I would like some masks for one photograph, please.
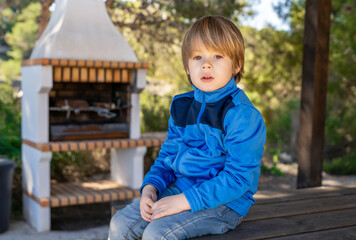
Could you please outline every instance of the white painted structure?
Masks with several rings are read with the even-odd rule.
[[[90,60],[125,61],[137,62],[138,61],[134,52],[130,46],[123,37],[117,30],[111,21],[107,13],[104,2],[99,0],[55,0],[56,8],[46,28],[36,44],[34,49],[31,54],[31,59],[39,58],[80,59]]]
[[[137,62],[137,59],[131,47],[113,25],[108,15],[103,0],[56,0],[56,8],[47,27],[37,43],[31,55],[30,59],[43,58],[99,60]],[[22,103],[22,139],[26,139],[36,143],[49,143],[49,98],[48,94],[51,90],[53,81],[52,66],[35,65],[35,66],[22,66],[22,88],[23,92]],[[50,198],[50,163],[52,156],[52,152],[43,152],[22,143],[22,156],[23,186],[24,190],[38,198]],[[139,188],[143,179],[143,158],[147,147],[137,147],[125,149],[111,149],[111,177],[118,182],[135,189]],[[28,222],[39,232],[49,231],[51,226],[50,207],[41,207],[36,201],[24,194],[23,197],[24,215]],[[130,138],[140,138],[140,93],[146,85],[146,69],[137,69],[134,90],[131,94],[131,102],[133,106],[130,112],[130,127],[129,134]]]

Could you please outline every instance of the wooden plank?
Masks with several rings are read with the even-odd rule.
[[[75,185],[72,184],[74,183],[67,183],[66,185],[67,189],[71,192],[71,194],[75,196],[77,200],[77,205],[79,205],[86,204],[85,197],[85,196],[82,192],[78,191],[78,190]]]
[[[356,226],[352,226],[350,227],[346,227],[328,230],[321,231],[302,234],[300,234],[289,236],[284,237],[272,238],[270,239],[287,240],[301,240],[299,239],[308,240],[316,240],[320,239],[325,240],[333,240],[337,239],[344,240],[355,240],[356,238]]]
[[[60,64],[60,59],[50,59],[50,64],[53,66],[59,66]]]
[[[68,188],[68,184],[61,183],[63,184],[57,184],[56,187],[59,192],[68,200],[68,205],[76,205],[78,204],[78,200],[75,195],[73,195],[72,191]]]
[[[60,187],[61,183],[57,184],[51,184],[51,198],[58,199],[59,201],[59,207],[67,206],[70,205],[70,201],[64,190]]]
[[[298,188],[321,186],[324,149],[324,135],[326,111],[326,99],[328,68],[329,39],[330,31],[330,22],[331,0],[306,0],[304,36],[302,82],[300,117],[299,139],[298,162],[298,177],[297,184]]]
[[[91,67],[95,67],[100,68],[98,67],[113,68],[117,68],[140,69],[147,69],[148,67],[148,63],[146,62],[118,62],[95,60],[73,59],[53,59],[43,58],[40,58],[36,59],[27,59],[22,61],[22,66],[45,65],[60,66],[81,67],[86,66]]]
[[[54,197],[52,198],[51,196],[50,201],[50,206],[51,208],[56,207],[60,207],[60,203],[58,198]]]
[[[117,69],[115,70],[114,71],[114,77],[113,78],[114,82],[120,82],[121,80],[121,71]]]
[[[72,67],[72,71],[71,74],[72,72],[71,80],[74,82],[79,82],[79,69],[78,67],[74,67],[73,69]]]
[[[69,59],[59,59],[59,65],[62,66],[68,66],[69,61],[67,60]]]
[[[73,189],[73,191],[77,192],[80,195],[84,197],[84,201],[85,203],[83,204],[88,204],[93,203],[93,196],[89,195],[88,194],[86,191],[83,191],[83,188],[77,185],[80,183],[71,183],[71,185]]]
[[[86,182],[68,183],[53,183],[51,187],[51,207],[61,207],[65,206],[87,204],[120,200],[132,199],[132,198],[140,196],[138,190],[135,190],[128,187],[123,186],[112,180],[105,180],[101,181]]]
[[[78,61],[73,59],[69,59],[69,61],[68,65],[72,67],[74,67],[78,65],[77,61],[78,63]]]
[[[105,75],[105,69],[103,68],[99,68],[97,74],[98,74],[97,81],[100,82],[106,82]]]
[[[156,146],[160,146],[163,142],[167,135],[156,133],[163,138],[159,138],[153,135],[151,139],[149,135],[145,135],[145,138],[137,139],[122,138],[112,139],[87,140],[69,141],[52,142],[44,143],[35,143],[26,139],[22,139],[22,143],[41,151],[46,151],[59,152],[77,150],[91,150],[103,148],[124,148],[140,146],[149,146],[147,147]]]
[[[276,218],[257,221],[244,222],[233,231],[228,232],[222,235],[209,235],[194,239],[216,240],[255,239],[264,239],[306,233],[345,227],[356,226],[356,208],[351,209],[336,211],[288,217]]]
[[[122,76],[121,77],[121,82],[125,83],[128,82],[129,82],[128,75],[128,70],[127,69],[123,69],[121,72]]]
[[[94,60],[94,67],[102,67],[104,63],[105,62],[96,60],[95,62]]]
[[[63,206],[62,203],[62,198],[61,200],[60,194],[58,190],[59,189],[54,186],[58,184],[51,184],[51,190],[50,188],[51,195],[50,197],[51,207],[59,207]]]
[[[111,62],[111,67],[114,68],[118,68],[119,66],[119,62]]]
[[[81,191],[84,195],[85,193],[86,198],[86,202],[89,203],[95,203],[95,196],[93,192],[86,188],[82,186],[77,185],[78,191]]]
[[[61,82],[62,80],[62,68],[60,67],[54,67],[53,70],[53,78],[55,82]]]
[[[85,67],[86,63],[85,60],[78,60],[77,63],[78,65],[76,66],[81,67]]]
[[[90,68],[89,71],[89,82],[96,82],[97,80],[96,71],[97,73],[96,68]]]
[[[275,203],[259,205],[253,206],[244,221],[253,221],[263,219],[267,219],[288,216],[299,215],[331,211],[353,208],[356,208],[356,193],[351,195],[344,195],[329,197],[314,199],[315,198],[310,199],[286,202]]]
[[[65,82],[70,82],[71,80],[71,68],[67,67],[64,67],[63,70],[63,74],[62,81]]]
[[[94,65],[94,61],[92,60],[87,60],[86,62],[86,66],[89,67],[93,67]]]
[[[328,186],[324,187],[312,188],[302,189],[290,191],[280,192],[258,192],[253,196],[256,200],[256,205],[274,203],[287,201],[291,201],[307,199],[315,199],[325,197],[337,196],[349,194],[356,194],[356,185],[347,185],[343,187]]]
[[[118,199],[112,199],[115,200],[122,200],[128,198],[127,191],[124,189],[122,189],[116,193],[118,193]]]
[[[88,68],[86,68],[82,67],[81,69],[80,67],[80,82],[88,82],[89,78],[88,76],[89,76],[88,72]]]
[[[102,192],[101,193],[103,198],[103,202],[107,202],[111,201],[111,197],[110,192],[113,190],[108,189],[104,189],[100,191]]]
[[[112,69],[108,69],[104,70],[106,71],[105,75],[106,77],[106,81],[107,83],[111,83],[113,80],[113,73]]]

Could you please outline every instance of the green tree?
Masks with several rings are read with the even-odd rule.
[[[37,28],[36,20],[38,16],[40,8],[39,3],[32,3],[25,6],[20,5],[26,1],[19,1],[19,5],[7,7],[2,13],[1,31],[7,31],[4,38],[9,49],[5,58],[1,63],[0,68],[1,75],[4,81],[0,82],[0,154],[6,155],[11,158],[17,161],[20,161],[21,143],[21,118],[19,101],[16,97],[11,86],[12,80],[19,78],[21,71],[21,60],[28,57],[34,45]],[[20,7],[24,7],[23,8],[19,11]]]
[[[36,35],[38,26],[37,23],[37,18],[39,17],[41,6],[39,3],[32,3],[25,7],[13,20],[12,15],[13,13],[11,9],[6,9],[5,15],[11,20],[8,24],[9,26],[12,25],[11,31],[6,33],[5,38],[6,42],[10,49],[7,53],[8,60],[3,62],[0,67],[1,72],[3,77],[8,81],[18,78],[21,72],[21,61],[29,57],[34,46],[36,41]],[[13,26],[10,22],[14,22]]]
[[[356,5],[355,1],[349,0],[333,0],[332,3],[330,40],[329,65],[327,100],[326,131],[326,157],[327,162],[333,161],[334,165],[327,163],[326,168],[329,172],[338,173],[356,173],[351,169],[356,169],[356,161],[354,157],[356,154],[356,121],[356,111],[354,107],[356,103],[356,69],[353,67],[356,62],[356,30],[354,26],[356,19]],[[294,42],[298,38],[301,43],[304,29],[304,18],[305,0],[288,0],[277,4],[276,9],[280,16],[285,19],[289,18],[291,23],[291,29],[290,33]],[[295,42],[292,46],[297,46]],[[281,64],[285,67],[285,62]],[[295,58],[290,61],[298,60]],[[344,168],[344,171],[339,170]],[[303,49],[298,47],[301,51]]]
[[[349,0],[342,0],[340,1],[333,1],[330,43],[330,71],[328,82],[327,116],[326,127],[327,145],[328,149],[327,153],[330,159],[337,162],[335,166],[340,168],[340,163],[343,163],[344,170],[352,169],[356,169],[356,159],[353,157],[356,156],[356,111],[354,106],[356,105],[356,69],[353,67],[356,63],[356,31],[355,27],[356,17],[356,2]]]

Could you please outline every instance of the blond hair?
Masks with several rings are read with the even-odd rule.
[[[243,37],[239,29],[227,18],[220,16],[204,16],[196,21],[187,31],[184,37],[182,45],[182,58],[184,67],[186,72],[189,72],[188,62],[193,50],[194,43],[197,39],[201,39],[206,48],[221,52],[223,54],[228,56],[233,61],[233,69],[240,69],[234,76],[237,84],[243,76],[244,68],[244,42]],[[192,83],[189,75],[187,73],[190,83]]]

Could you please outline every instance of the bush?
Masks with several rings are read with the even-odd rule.
[[[0,155],[5,155],[9,158],[15,161],[18,166],[20,164],[21,154],[21,118],[20,105],[18,101],[13,98],[13,92],[11,88],[8,84],[0,84],[0,146]]]
[[[298,112],[300,105],[300,101],[296,99],[292,99],[279,106],[272,114],[272,120],[270,124],[266,126],[267,130],[267,136],[266,147],[272,155],[279,154],[283,152],[286,152],[292,155],[295,160],[297,157],[297,139],[298,129],[297,124],[299,120]]]
[[[277,164],[274,164],[270,167],[265,166],[267,165],[262,164],[261,169],[261,174],[266,175],[282,176],[286,175],[275,165]]]
[[[54,152],[52,156],[51,165],[51,179],[52,179],[58,182],[71,182],[84,181],[91,177],[101,173],[108,173],[110,170],[110,161],[109,154],[110,150],[102,149],[98,149],[93,151],[79,151],[59,152],[61,153]]]
[[[161,131],[167,131],[168,127],[168,122],[170,115],[169,109],[172,97],[168,96],[163,96],[151,95],[144,91],[141,95],[142,122],[141,127],[142,132]]]
[[[354,151],[347,155],[342,157],[335,158],[330,162],[325,162],[324,165],[324,171],[325,171],[330,174],[340,175],[344,175],[355,174],[356,172],[356,150],[354,150]]]

